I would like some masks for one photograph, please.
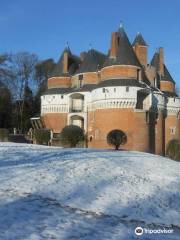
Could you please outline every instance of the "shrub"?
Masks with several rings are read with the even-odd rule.
[[[34,136],[37,144],[49,145],[48,144],[51,138],[51,131],[47,129],[36,129],[34,133]]]
[[[127,141],[127,137],[125,133],[121,130],[116,129],[111,131],[110,131],[107,136],[107,140],[108,144],[114,146],[116,151],[117,150],[118,150],[120,146],[120,145],[124,145]]]
[[[0,141],[8,141],[9,133],[8,129],[2,128],[0,130]]]
[[[179,140],[174,139],[170,141],[167,146],[166,155],[167,156],[172,159],[175,160],[180,161],[180,140]]]
[[[75,125],[71,125],[64,127],[62,130],[60,137],[61,142],[66,145],[69,144],[71,148],[72,147],[76,147],[77,145],[80,141],[84,141],[85,138],[83,129],[82,129],[79,127]]]

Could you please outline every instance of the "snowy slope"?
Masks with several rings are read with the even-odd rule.
[[[174,234],[158,235],[146,234],[140,239],[179,239],[180,229],[180,163],[161,157],[145,153],[119,151],[84,149],[65,149],[22,144],[0,143],[0,239],[5,239],[9,240],[18,239],[49,239],[104,239],[137,239],[134,233],[134,229],[138,226],[146,227],[155,229],[162,226],[169,226],[173,225]]]

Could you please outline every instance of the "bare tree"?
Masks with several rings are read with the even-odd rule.
[[[18,127],[20,132],[22,132],[23,120],[24,105],[25,97],[25,89],[27,89],[30,85],[31,89],[34,86],[35,82],[34,78],[35,74],[35,67],[38,61],[37,55],[28,53],[29,52],[21,52],[10,56],[9,61],[8,68],[9,72],[9,76],[6,83],[8,86],[12,94],[13,98],[16,103],[16,111],[18,119],[19,125]]]

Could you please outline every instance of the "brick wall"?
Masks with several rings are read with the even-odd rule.
[[[157,122],[155,128],[155,154],[162,155],[164,155],[165,146],[163,145],[165,145],[164,141],[165,133],[165,120],[163,111],[159,110],[158,113],[158,117],[156,121]]]
[[[100,80],[100,73],[98,72],[86,72],[88,73],[84,73],[78,74],[73,76],[71,80],[72,87],[74,86],[78,86],[79,76],[79,75],[83,75],[82,83],[85,84],[97,84]]]
[[[53,78],[49,78],[48,81],[48,89],[53,88],[57,88],[70,87],[71,85],[71,78],[69,77],[51,77]]]
[[[165,91],[174,92],[175,91],[175,87],[173,83],[169,81],[160,81],[160,89],[161,91]]]
[[[88,114],[88,137],[92,136],[93,137],[91,142],[89,142],[89,147],[100,148],[113,148],[108,145],[106,139],[107,135],[111,130],[115,129],[119,129],[125,132],[127,136],[128,140],[126,144],[122,148],[129,150],[149,151],[149,140],[148,135],[149,131],[148,126],[146,122],[146,116],[144,111],[136,112],[132,109],[100,109],[95,111]]]
[[[104,80],[116,78],[137,78],[137,69],[139,69],[138,67],[125,65],[112,65],[114,66],[109,66],[102,69],[101,72],[101,78],[102,82]]]
[[[141,46],[137,44],[133,47],[137,57],[142,65],[146,67],[147,65],[147,47],[145,46]]]
[[[42,121],[43,121],[45,126],[47,127],[45,128],[52,129],[54,133],[60,133],[63,128],[67,125],[67,114],[65,113],[49,113],[42,116]]]

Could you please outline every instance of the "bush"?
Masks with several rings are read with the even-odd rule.
[[[0,141],[8,141],[9,133],[8,129],[2,128],[0,130]]]
[[[34,133],[34,136],[37,144],[49,145],[48,144],[51,138],[51,131],[47,129],[36,129]]]
[[[167,156],[172,159],[175,160],[180,161],[180,140],[179,140],[174,139],[170,141],[167,146],[166,155]]]
[[[65,145],[70,145],[70,147],[76,147],[77,145],[80,141],[84,141],[85,138],[83,129],[82,129],[79,127],[75,125],[71,125],[64,127],[62,130],[61,135],[60,133],[60,138],[61,142]]]
[[[125,133],[121,130],[116,129],[111,131],[110,131],[107,136],[107,140],[108,144],[114,146],[116,151],[117,150],[118,150],[120,146],[120,145],[124,145],[127,141],[127,137]]]

